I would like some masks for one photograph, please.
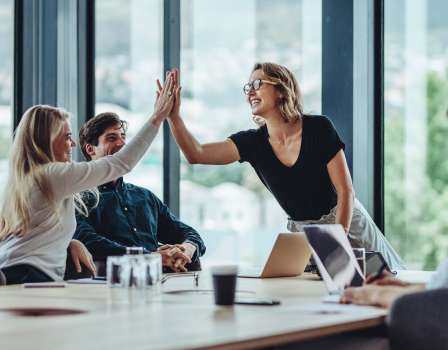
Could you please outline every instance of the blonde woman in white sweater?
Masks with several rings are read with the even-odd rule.
[[[78,267],[80,259],[94,275],[95,268],[91,256],[81,243],[71,239],[76,228],[75,207],[87,215],[87,211],[78,193],[120,177],[130,171],[144,155],[156,135],[161,124],[166,118],[172,108],[177,89],[174,85],[172,75],[168,72],[162,93],[158,94],[153,115],[132,140],[117,153],[92,162],[72,162],[71,149],[77,144],[71,139],[72,131],[68,120],[70,116],[65,110],[48,106],[33,106],[23,116],[16,131],[14,140],[9,156],[9,173],[1,199],[0,226],[0,268],[5,275],[8,284],[32,282],[59,281],[63,279],[68,246]]]

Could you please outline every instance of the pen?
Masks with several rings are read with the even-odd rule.
[[[377,273],[369,282],[369,284],[375,281],[380,278],[381,275],[383,271],[387,266],[388,265],[384,262],[380,268],[378,269]]]

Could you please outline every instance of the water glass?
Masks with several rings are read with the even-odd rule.
[[[109,288],[109,302],[118,303],[144,303],[146,300],[153,299],[161,294],[162,262],[160,254],[147,254],[143,255],[135,255],[113,256],[107,258],[107,281]]]
[[[143,247],[126,247],[126,254],[129,255],[136,255],[143,254]]]
[[[354,253],[363,275],[365,279],[366,277],[366,267],[365,252],[365,248],[353,248],[353,251]]]

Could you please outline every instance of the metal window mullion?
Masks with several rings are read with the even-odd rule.
[[[163,158],[164,182],[163,186],[164,198],[164,202],[170,209],[171,213],[179,218],[180,210],[180,153],[179,148],[172,134],[167,121],[166,120],[163,124],[164,145]],[[170,71],[174,68],[179,68],[180,64],[180,0],[164,0],[164,21],[163,25],[164,31],[163,47],[164,67],[164,78],[166,71]]]
[[[374,0],[374,78],[374,150],[374,215],[373,219],[380,230],[385,234],[384,209],[384,0]]]
[[[77,83],[78,91],[78,124],[79,128],[95,115],[95,78],[94,74],[95,68],[95,0],[77,0],[77,44],[78,66],[78,79]],[[78,146],[76,147],[75,158],[78,162],[84,160],[83,156]]]

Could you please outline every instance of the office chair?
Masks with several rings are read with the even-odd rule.
[[[444,288],[405,295],[398,298],[392,303],[388,319],[388,330],[391,349],[406,349],[410,350],[425,349],[448,349],[448,289]]]

